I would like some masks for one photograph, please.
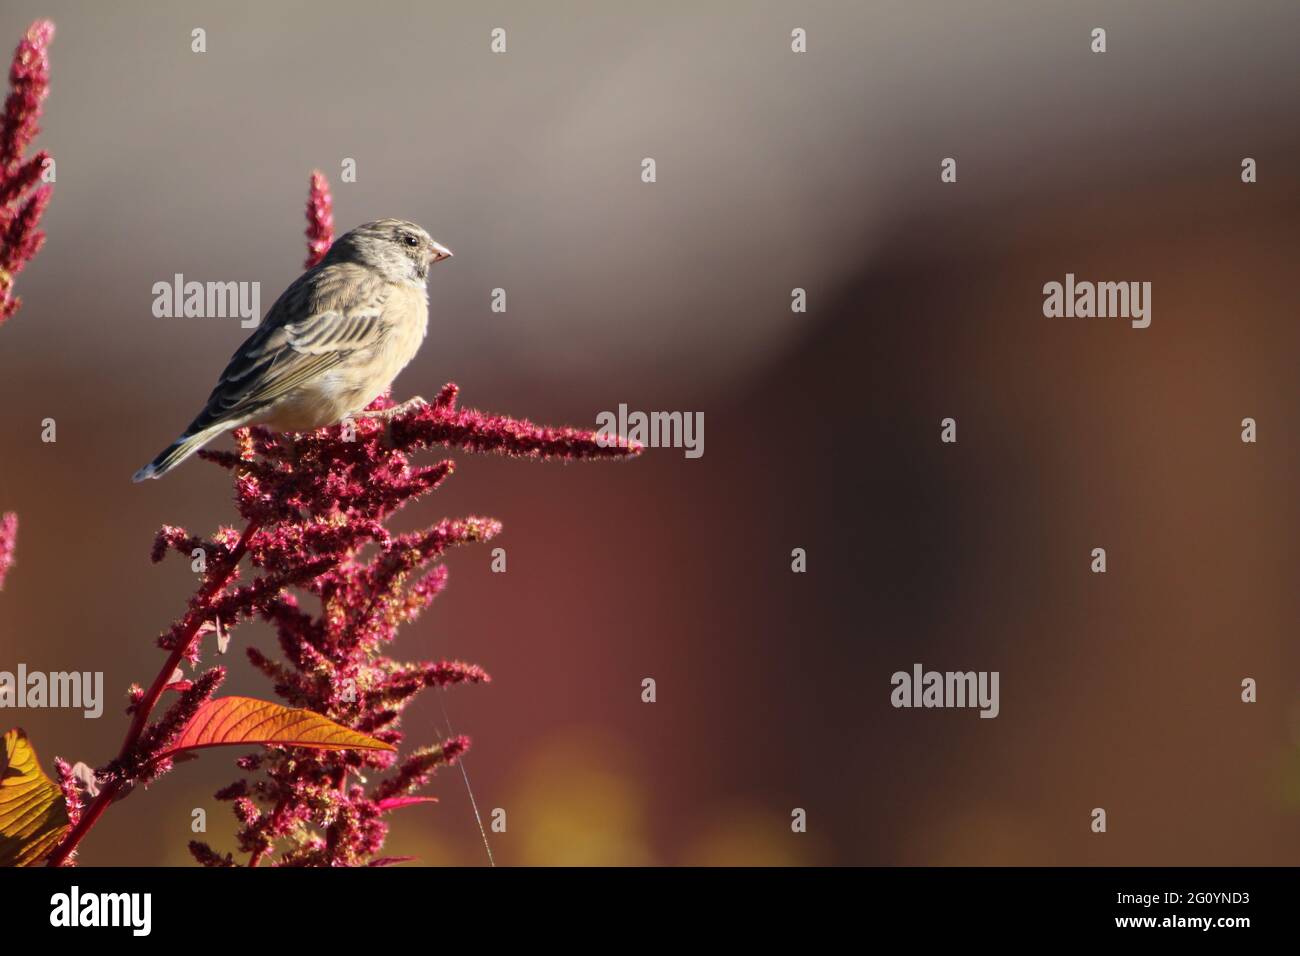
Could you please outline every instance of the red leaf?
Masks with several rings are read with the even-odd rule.
[[[210,700],[202,706],[171,748],[158,756],[172,756],[179,752],[214,746],[255,744],[302,747],[329,750],[364,749],[393,751],[396,747],[343,726],[313,711],[288,707],[252,698],[232,696]]]

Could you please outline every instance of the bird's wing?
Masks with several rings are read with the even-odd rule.
[[[289,287],[272,307],[258,330],[243,343],[228,363],[202,412],[190,427],[191,434],[221,422],[231,422],[253,416],[299,386],[340,363],[353,352],[378,346],[391,328],[382,316],[392,286],[365,270],[343,264],[310,271]]]

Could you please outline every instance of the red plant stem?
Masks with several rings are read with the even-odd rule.
[[[120,781],[114,780],[102,788],[93,802],[82,814],[77,824],[65,839],[48,858],[47,865],[53,867],[61,866],[75,850],[80,842],[115,798],[121,786]]]
[[[147,725],[148,720],[181,661],[185,659],[207,616],[201,612],[208,608],[212,600],[229,582],[247,550],[248,543],[260,525],[255,519],[246,528],[221,571],[200,590],[196,609],[191,612],[189,622],[149,689],[136,707],[132,722],[125,737],[118,759],[124,759],[137,744]],[[47,865],[57,867],[63,864],[113,801],[123,786],[121,778],[110,781],[101,789],[93,802],[83,813],[76,826],[48,858]]]
[[[151,686],[136,708],[133,721],[124,740],[118,759],[124,759],[138,741],[157,702],[161,697],[180,663],[187,657],[196,635],[209,616],[201,612],[207,610],[213,597],[225,587],[229,582],[246,551],[248,542],[259,526],[255,520],[247,526],[221,573],[207,583],[198,596],[199,608],[191,614],[189,623]]]

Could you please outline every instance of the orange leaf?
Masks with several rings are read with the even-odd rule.
[[[0,766],[0,866],[9,867],[31,866],[38,863],[63,840],[70,823],[62,791],[41,769],[35,752],[22,728],[15,728],[4,735],[4,758]]]
[[[357,749],[396,750],[393,746],[338,724],[313,711],[285,707],[281,705],[248,697],[231,696],[209,700],[203,704],[172,747],[160,756],[173,756],[179,752],[214,746],[259,744],[333,750]]]

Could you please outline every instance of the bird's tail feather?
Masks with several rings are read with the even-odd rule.
[[[161,477],[193,454],[223,431],[230,427],[228,423],[222,423],[194,433],[187,432],[156,456],[154,460],[136,472],[132,480],[137,483],[147,479]]]

